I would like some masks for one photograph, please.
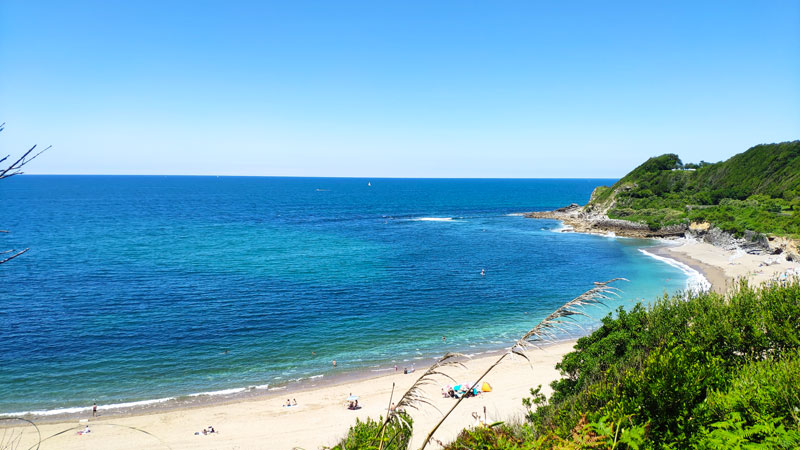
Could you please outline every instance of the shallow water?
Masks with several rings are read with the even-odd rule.
[[[0,227],[13,232],[0,238],[0,248],[32,248],[28,254],[0,267],[0,413],[123,403],[251,386],[276,387],[296,380],[353,370],[376,370],[396,364],[406,366],[449,350],[476,352],[505,346],[562,303],[590,288],[593,281],[627,277],[622,298],[608,306],[627,305],[686,287],[687,273],[638,251],[656,242],[554,232],[560,227],[555,221],[527,219],[513,213],[586,202],[593,188],[615,180],[478,180],[89,176],[19,176],[0,182]],[[595,318],[607,313],[609,309],[595,309]]]

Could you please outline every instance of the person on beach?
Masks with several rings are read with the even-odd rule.
[[[287,403],[283,406],[286,407],[291,407],[292,405],[290,399],[287,399]]]
[[[92,410],[92,416],[95,417],[97,416],[97,406],[96,401],[93,405]]]
[[[290,406],[297,406],[297,402],[296,399],[292,399],[292,405]]]

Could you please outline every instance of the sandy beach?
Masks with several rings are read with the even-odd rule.
[[[282,394],[278,393],[230,403],[130,416],[104,416],[101,408],[99,417],[73,421],[38,425],[43,441],[40,449],[105,449],[110,450],[141,449],[316,449],[334,445],[357,419],[385,415],[394,382],[396,398],[415,382],[423,370],[414,373],[405,375],[401,371],[369,379]],[[445,442],[453,439],[460,430],[473,424],[472,412],[482,412],[485,407],[489,421],[508,420],[520,416],[525,412],[520,399],[529,395],[530,388],[542,385],[549,394],[549,383],[559,376],[554,365],[574,347],[574,341],[567,341],[529,352],[532,364],[521,358],[508,358],[484,379],[494,387],[493,391],[464,401],[434,436]],[[415,422],[412,448],[418,448],[426,434],[441,416],[430,406],[411,412]],[[471,382],[497,358],[498,354],[465,361],[468,369],[451,368],[448,373],[461,382]],[[431,386],[428,391],[437,408],[444,411],[456,400],[442,397],[440,387]],[[33,428],[26,428],[19,447],[26,449],[37,442]],[[351,393],[360,397],[361,410],[353,411],[345,408],[345,400]],[[211,425],[219,432],[210,435],[194,434]],[[289,408],[284,407],[288,396],[297,400],[298,406]],[[84,436],[76,434],[88,425],[92,431]],[[449,384],[449,380],[441,379],[441,385]]]
[[[680,261],[701,272],[710,282],[714,291],[724,293],[740,279],[745,279],[752,284],[756,285],[780,278],[784,275],[790,276],[794,273],[800,273],[800,263],[786,260],[784,255],[754,255],[745,253],[741,250],[729,251],[707,243],[681,239],[678,245],[659,247],[652,252]]]

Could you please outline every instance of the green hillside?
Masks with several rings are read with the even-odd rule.
[[[782,143],[758,145],[725,161],[715,163],[683,164],[677,154],[668,154],[650,158],[612,186],[598,188],[588,206],[590,210],[605,210],[609,217],[647,223],[653,229],[681,223],[710,222],[726,231],[739,235],[748,230],[764,233],[800,237],[800,140]]]

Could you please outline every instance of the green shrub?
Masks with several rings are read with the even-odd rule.
[[[629,312],[619,309],[616,315],[604,318],[601,327],[589,336],[579,339],[573,352],[566,355],[558,366],[565,378],[551,384],[554,391],[548,402],[529,414],[527,427],[542,448],[557,448],[565,442],[586,444],[587,435],[593,448],[691,448],[701,442],[709,449],[727,439],[739,439],[743,449],[752,443],[766,443],[764,448],[790,448],[799,431],[797,416],[800,411],[800,358],[800,284],[794,283],[755,289],[744,283],[726,297],[711,293],[688,298],[681,296],[660,299],[648,307],[638,305]],[[634,436],[647,437],[644,441],[621,442],[619,436],[628,427]],[[609,440],[609,429],[619,431],[613,441]]]
[[[411,417],[403,413],[398,413],[403,415],[403,419],[407,421],[408,426],[404,426],[401,421],[395,420],[391,421],[382,434],[381,427],[383,423],[383,419],[379,417],[377,421],[370,418],[363,422],[357,419],[355,425],[351,426],[346,437],[331,449],[334,450],[375,450],[379,449],[382,435],[383,445],[383,449],[390,450],[406,450],[411,437],[412,429],[412,421]]]
[[[800,237],[800,220],[797,215],[783,213],[800,207],[800,141],[756,146],[723,162],[713,164],[702,163],[696,171],[672,170],[683,167],[677,155],[669,154],[649,159],[609,188],[604,188],[593,197],[589,205],[607,205],[611,196],[615,195],[615,206],[607,212],[609,217],[645,223],[653,230],[669,225],[693,221],[710,222],[722,229],[739,236],[748,230],[757,232]],[[692,209],[691,205],[708,205],[712,208]]]

